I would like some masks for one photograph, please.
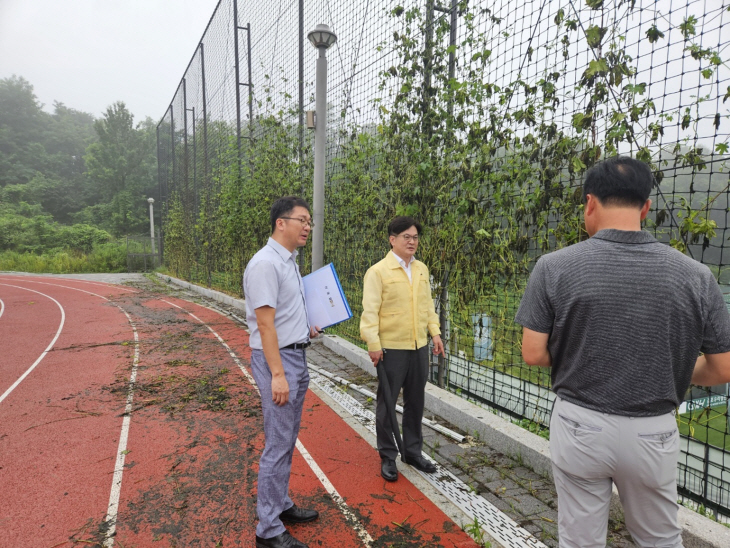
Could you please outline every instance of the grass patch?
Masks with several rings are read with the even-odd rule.
[[[707,442],[711,445],[728,450],[730,450],[730,437],[727,430],[727,408],[724,406],[717,406],[698,409],[682,414],[677,417],[678,427],[681,434],[689,437],[703,443]]]
[[[112,243],[99,244],[89,253],[77,251],[62,251],[39,254],[28,252],[4,251],[0,253],[0,271],[65,274],[74,273],[105,273],[126,272],[127,266],[126,244],[118,242]]]

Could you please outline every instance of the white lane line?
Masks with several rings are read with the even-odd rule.
[[[345,517],[347,521],[353,528],[357,535],[365,546],[370,547],[374,543],[373,539],[344,500],[319,466],[302,444],[298,438],[295,444],[300,453],[318,478],[328,493]]]
[[[65,321],[65,311],[61,304],[56,300],[48,295],[35,290],[9,284],[0,283],[2,285],[32,292],[43,296],[51,300],[57,305],[61,312],[61,320],[55,336],[50,343],[39,357],[0,397],[0,403],[2,403],[7,397],[36,367],[45,357],[52,348],[58,339],[63,329]]]
[[[131,413],[136,379],[139,361],[139,338],[136,326],[131,317],[120,305],[111,302],[124,313],[133,331],[135,345],[132,371],[130,377],[125,410],[122,425],[108,506],[105,521],[107,525],[106,538],[103,545],[106,548],[111,548],[114,543],[119,502],[125,461],[128,437],[131,421]],[[89,294],[110,302],[109,298],[83,289],[45,282],[26,280],[29,282],[74,290]],[[38,293],[37,291],[25,288],[20,288]]]
[[[514,548],[547,548],[544,544],[485,499],[476,493],[447,469],[422,452],[422,456],[437,466],[437,472],[429,474],[418,471],[421,476],[448,498],[468,516],[477,520],[481,528],[495,540],[505,547]],[[312,382],[327,394],[375,435],[375,414],[364,408],[361,403],[329,380],[313,371]]]
[[[108,526],[106,533],[106,537],[103,547],[109,548],[113,546],[116,529],[120,496],[124,469],[128,437],[131,421],[132,406],[136,379],[139,362],[139,338],[135,323],[126,311],[119,307],[126,316],[133,330],[135,345],[132,371],[130,376],[126,404],[118,448],[107,512],[105,520]]]
[[[353,528],[365,547],[371,547],[374,541],[365,528],[356,517],[355,513],[351,510],[337,490],[314,460],[298,438],[297,437],[296,446],[298,450],[328,493],[345,517],[347,521]],[[211,327],[194,314],[175,304],[166,300],[162,299],[160,300],[185,312],[209,329],[227,350],[238,366],[258,393],[258,388],[252,376],[246,369],[243,364],[230,347]],[[210,309],[220,314],[220,310]]]
[[[45,279],[66,281],[73,282],[79,282],[96,285],[109,288],[113,288],[132,293],[138,293],[139,290],[127,288],[121,285],[107,282],[99,282],[74,278],[52,277],[50,278],[43,278]],[[21,276],[12,276],[4,275],[3,279],[10,279],[14,281],[26,281],[31,282],[35,281],[29,277]],[[43,282],[35,282],[38,283],[45,283]]]
[[[4,303],[1,298],[0,301],[0,317],[2,317],[5,307]]]

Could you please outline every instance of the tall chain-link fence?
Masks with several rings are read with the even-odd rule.
[[[434,364],[431,380],[535,429],[547,426],[552,402],[548,371],[526,367],[520,356],[521,329],[513,319],[532,264],[542,254],[584,239],[579,188],[584,171],[602,157],[626,153],[652,164],[657,183],[646,229],[709,267],[730,295],[728,231],[730,131],[729,5],[719,0],[534,0],[410,1],[371,0],[275,1],[267,5],[221,0],[158,127],[160,198],[163,204],[164,260],[171,272],[188,279],[240,294],[243,268],[269,235],[268,209],[274,198],[291,193],[311,198],[313,139],[302,114],[314,107],[315,51],[304,34],[325,22],[339,37],[327,53],[329,68],[325,225],[325,262],[334,262],[356,317],[334,331],[357,343],[363,274],[388,251],[386,226],[394,214],[414,215],[426,226],[418,256],[430,267],[448,350],[447,360]],[[678,480],[683,500],[726,521],[730,515],[730,452],[727,388],[692,389],[677,416],[683,437]],[[307,248],[302,272],[309,272]]]

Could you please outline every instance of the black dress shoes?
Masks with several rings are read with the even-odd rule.
[[[299,508],[296,504],[291,507],[280,514],[279,517],[282,521],[293,523],[304,523],[312,521],[318,518],[318,511],[310,509]]]
[[[308,546],[290,535],[288,531],[285,532],[275,537],[266,539],[256,536],[256,548],[308,548]]]
[[[381,464],[381,475],[386,481],[393,482],[398,479],[398,473],[395,461],[390,459],[382,459]]]
[[[437,471],[436,466],[426,459],[421,456],[416,457],[407,457],[405,460],[406,463],[423,472],[428,473],[433,473]]]

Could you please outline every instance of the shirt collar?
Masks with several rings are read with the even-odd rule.
[[[403,268],[408,268],[413,264],[414,258],[415,257],[412,257],[410,262],[407,266],[405,260],[400,257],[391,250],[391,252],[398,262]]]
[[[656,238],[649,233],[643,230],[633,231],[629,231],[614,229],[603,229],[596,233],[592,238],[619,243],[632,244],[642,244],[657,243]]]
[[[298,249],[291,252],[273,238],[269,237],[267,244],[273,248],[281,257],[284,261],[293,260],[296,262],[296,259],[298,255]]]

